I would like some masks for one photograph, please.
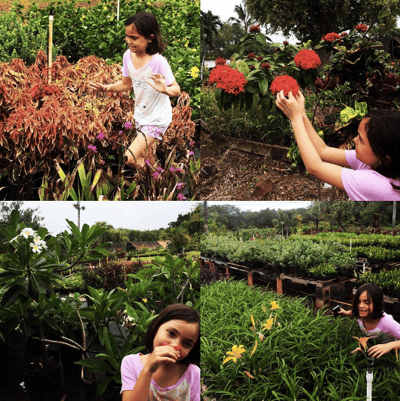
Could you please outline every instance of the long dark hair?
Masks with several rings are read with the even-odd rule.
[[[186,305],[180,303],[176,303],[170,305],[164,309],[154,321],[150,325],[146,334],[144,344],[149,352],[153,352],[153,342],[160,326],[171,320],[177,320],[189,323],[196,323],[200,326],[200,316],[196,310]],[[190,352],[182,361],[199,365],[200,361],[200,334],[194,346]]]
[[[126,27],[132,24],[134,24],[138,33],[143,36],[147,39],[150,39],[152,34],[154,37],[151,43],[149,43],[146,49],[147,54],[152,55],[158,53],[163,54],[165,48],[165,44],[162,39],[160,29],[157,21],[153,14],[145,11],[142,11],[130,17],[125,23]]]
[[[364,118],[369,118],[365,125],[366,133],[370,145],[373,152],[378,158],[381,164],[373,170],[389,178],[400,180],[400,111],[396,110],[376,110],[367,114]],[[395,189],[400,190],[400,187],[392,183],[391,184]]]
[[[367,298],[371,301],[373,306],[373,310],[371,316],[373,319],[377,319],[383,317],[383,294],[381,289],[378,285],[374,284],[367,283],[362,285],[358,288],[353,301],[352,312],[355,317],[359,318],[358,303],[361,295],[365,290],[367,293]]]

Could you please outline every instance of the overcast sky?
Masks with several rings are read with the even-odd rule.
[[[123,228],[139,230],[150,230],[163,228],[167,228],[169,223],[177,220],[179,214],[185,214],[194,209],[199,202],[144,202],[104,202],[86,201],[81,203],[81,207],[86,207],[81,212],[81,228],[84,223],[91,225],[98,221],[104,221],[116,228]],[[24,208],[38,208],[39,216],[44,217],[43,224],[54,236],[68,228],[66,219],[70,220],[77,224],[77,209],[73,206],[76,202],[67,201],[63,202],[48,201],[48,202],[31,201],[29,202],[24,202]],[[298,202],[246,201],[218,201],[209,201],[207,205],[233,205],[244,211],[257,211],[265,209],[286,209],[304,208],[310,206],[312,202]]]
[[[241,0],[230,0],[226,1],[210,0],[201,0],[201,10],[205,12],[210,11],[215,15],[219,16],[222,22],[226,22],[232,17],[238,18],[238,15],[234,11],[235,6],[241,4]],[[290,37],[285,37],[281,32],[277,32],[275,35],[268,34],[268,37],[275,43],[280,43],[284,41],[284,40],[288,40],[290,44],[295,44],[298,42],[296,38],[292,36]]]
[[[80,206],[86,208],[81,211],[81,228],[85,223],[92,226],[95,222],[104,221],[116,228],[122,228],[140,230],[151,230],[163,228],[167,228],[169,223],[177,220],[179,214],[186,214],[196,207],[199,202],[162,202],[152,201],[118,202],[112,201],[108,202],[82,201]],[[72,201],[58,202],[53,201],[43,202],[30,201],[24,203],[24,207],[39,208],[40,216],[44,218],[43,223],[50,233],[55,235],[69,227],[65,219],[71,220],[77,225],[78,214],[77,209],[73,205],[77,203]]]

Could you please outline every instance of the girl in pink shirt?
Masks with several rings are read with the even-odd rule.
[[[146,334],[145,345],[149,352],[145,355],[141,354],[129,355],[124,358],[121,365],[122,389],[121,387],[122,401],[200,401],[200,370],[198,366],[200,359],[200,316],[195,310],[188,306],[181,304],[172,304],[162,311],[158,317],[152,322]]]
[[[380,343],[368,349],[368,354],[373,357],[379,357],[395,349],[400,347],[400,324],[394,320],[392,316],[382,311],[383,303],[383,293],[379,286],[367,283],[359,287],[354,298],[352,310],[346,311],[340,307],[339,314],[351,317],[356,317],[360,328],[364,336],[373,338],[377,338]]]
[[[134,113],[135,123],[138,134],[125,153],[125,163],[132,168],[143,168],[147,160],[152,166],[156,162],[155,158],[156,140],[161,140],[164,134],[172,120],[172,109],[169,97],[176,97],[180,95],[180,88],[174,77],[167,61],[162,55],[165,48],[157,21],[153,14],[144,11],[136,14],[128,19],[125,24],[126,42],[129,48],[125,53],[123,58],[122,79],[113,84],[105,85],[98,83],[91,83],[90,87],[98,91],[124,92],[133,88],[135,97],[135,109]]]
[[[363,118],[358,129],[358,136],[354,139],[356,150],[343,150],[327,146],[315,131],[305,112],[304,98],[300,91],[295,97],[291,91],[287,99],[282,91],[277,95],[276,104],[291,121],[294,133],[299,150],[307,171],[311,174],[335,187],[346,191],[350,199],[356,201],[389,201],[400,200],[400,111],[390,110],[379,110],[370,113]]]

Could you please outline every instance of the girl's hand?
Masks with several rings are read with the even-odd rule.
[[[162,74],[156,73],[152,75],[151,74],[148,81],[146,82],[156,90],[161,93],[165,93],[167,89],[166,81],[165,77]]]
[[[153,351],[150,355],[146,365],[152,374],[162,365],[167,364],[174,364],[180,356],[180,352],[170,345],[155,347]]]
[[[369,347],[368,354],[369,356],[379,358],[383,355],[390,352],[393,348],[393,346],[389,344],[391,343],[388,343],[384,344],[380,344],[373,346],[370,349]]]
[[[346,316],[351,316],[352,312],[351,310],[347,311],[342,308],[340,308],[338,312],[338,314]]]
[[[88,86],[91,89],[95,90],[97,92],[101,91],[102,92],[108,92],[109,90],[109,86],[107,85],[102,85],[104,84],[90,82]]]
[[[291,121],[296,117],[301,117],[304,109],[304,97],[298,94],[296,97],[290,91],[287,99],[285,96],[283,90],[277,94],[276,104],[278,108],[282,110],[282,111]]]

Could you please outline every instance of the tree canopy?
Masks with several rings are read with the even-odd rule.
[[[374,27],[378,35],[390,35],[395,30],[397,18],[400,14],[400,0],[320,0],[316,1],[304,0],[245,0],[249,14],[266,27],[266,32],[271,34],[281,30],[285,36],[294,35],[303,43],[311,39],[314,45],[326,34],[332,32],[339,33],[346,30],[352,29],[358,24],[363,23],[369,25],[375,21]]]

